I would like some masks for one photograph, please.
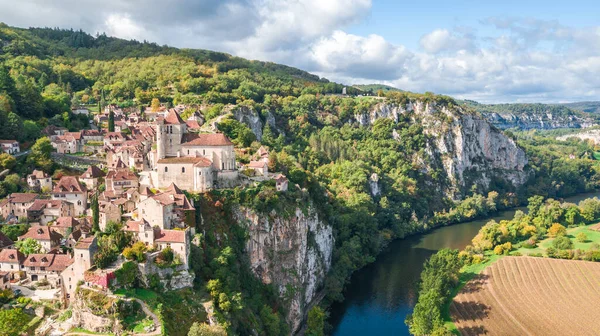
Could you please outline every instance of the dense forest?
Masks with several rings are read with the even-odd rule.
[[[500,113],[507,113],[519,116],[525,115],[532,116],[550,114],[556,117],[578,116],[582,117],[586,114],[572,106],[553,104],[529,103],[494,104],[483,104],[469,100],[464,100],[463,102],[483,114]]]
[[[439,163],[429,162],[425,150],[431,138],[410,114],[400,116],[397,122],[384,118],[367,127],[358,127],[353,123],[355,115],[366,112],[384,97],[341,96],[344,86],[294,68],[267,62],[251,61],[225,54],[203,50],[176,49],[147,42],[130,41],[99,35],[93,36],[81,31],[44,28],[20,29],[0,24],[0,137],[31,141],[39,137],[41,129],[49,124],[75,129],[86,127],[87,121],[70,115],[71,106],[117,104],[121,106],[147,106],[154,98],[168,106],[182,103],[198,105],[209,120],[231,111],[231,105],[243,106],[257,113],[264,125],[260,141],[247,125],[231,117],[223,119],[218,126],[236,143],[242,162],[262,144],[270,148],[270,170],[284,172],[293,184],[307,191],[323,219],[333,227],[335,240],[332,268],[325,282],[326,297],[322,305],[341,299],[344,285],[352,272],[370,262],[390,241],[437,226],[484,216],[501,208],[518,205],[534,194],[558,198],[600,187],[598,162],[593,160],[594,146],[584,142],[560,142],[534,132],[510,134],[529,154],[528,181],[518,190],[504,181],[493,180],[488,190],[476,186],[464,192],[460,201],[431,190],[441,190],[449,181]],[[239,281],[249,273],[243,253],[244,231],[226,215],[232,204],[242,204],[267,213],[277,207],[296,206],[301,193],[280,197],[275,191],[274,185],[266,183],[255,188],[193,195],[212,227],[226,227],[226,239],[210,232],[202,238],[202,247],[193,252],[197,273],[197,292],[207,291],[212,296],[216,312],[230,333],[247,334],[253,331],[266,335],[285,334],[283,307],[273,289],[256,281]],[[449,97],[430,94],[415,94],[391,90],[384,94],[387,101],[397,104],[418,100],[450,108],[461,105]],[[309,324],[318,336],[324,317],[318,308],[309,314]],[[379,176],[381,192],[374,196],[369,186],[369,178],[374,172]],[[451,118],[439,115],[440,127],[449,124]],[[566,107],[556,107],[560,113],[573,113]],[[359,90],[347,87],[348,95],[359,94]],[[467,106],[467,113],[477,113]]]

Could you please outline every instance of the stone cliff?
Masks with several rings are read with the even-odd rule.
[[[318,301],[320,288],[330,267],[334,242],[332,227],[322,221],[312,205],[303,210],[298,207],[288,216],[275,213],[261,214],[244,207],[238,207],[234,209],[234,218],[247,227],[249,235],[246,247],[253,273],[265,284],[273,284],[278,290],[288,309],[287,320],[293,333],[299,328],[311,304]]]
[[[531,129],[545,129],[568,128],[587,128],[593,126],[595,122],[590,118],[586,118],[574,115],[570,115],[560,116],[549,113],[538,115],[530,115],[526,114],[518,115],[511,113],[484,113],[483,116],[492,124],[500,129],[517,128],[526,130]]]
[[[355,115],[355,119],[362,127],[371,125],[381,118],[388,118],[397,122],[401,116],[407,116],[413,122],[422,124],[425,133],[430,137],[426,151],[429,156],[428,160],[420,160],[423,171],[430,171],[434,168],[424,162],[441,164],[447,176],[449,185],[445,191],[450,197],[459,198],[467,188],[474,184],[488,189],[492,178],[499,178],[518,186],[524,183],[527,177],[525,167],[528,161],[524,151],[513,140],[497,129],[493,127],[484,119],[460,106],[438,106],[434,103],[425,103],[421,101],[413,101],[403,106],[387,102],[378,103],[363,113]]]

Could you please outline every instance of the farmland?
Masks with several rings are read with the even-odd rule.
[[[450,313],[458,331],[463,335],[594,335],[600,335],[600,263],[525,257],[504,257],[494,263],[466,284],[450,305]]]

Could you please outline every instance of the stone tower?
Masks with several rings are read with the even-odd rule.
[[[157,151],[157,155],[158,159],[162,159],[166,157],[165,146],[165,130],[164,121],[160,117],[156,122],[157,128],[156,133]]]

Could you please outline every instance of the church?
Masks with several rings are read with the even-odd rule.
[[[174,109],[170,109],[165,117],[156,118],[156,148],[154,185],[159,188],[166,188],[173,183],[183,189],[198,192],[203,192],[215,188],[218,179],[237,179],[237,170],[234,145],[225,135],[220,133],[204,134],[199,134],[188,132],[187,125]]]

